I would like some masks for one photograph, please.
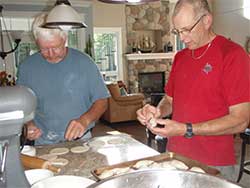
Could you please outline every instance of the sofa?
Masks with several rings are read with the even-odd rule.
[[[120,89],[118,83],[109,83],[111,84],[107,84],[107,88],[108,88],[111,95],[111,96],[108,100],[108,107],[107,109],[102,116],[101,119],[106,121],[107,122],[112,123],[128,121],[132,121],[137,119],[136,112],[137,110],[143,106],[144,96],[144,95],[140,93],[130,94],[121,95],[121,87]]]

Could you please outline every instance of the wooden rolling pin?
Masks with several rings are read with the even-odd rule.
[[[49,161],[36,157],[30,156],[23,154],[21,154],[20,157],[23,165],[25,169],[34,169],[41,168],[50,170],[56,173],[60,172],[61,169],[56,167],[52,166]]]

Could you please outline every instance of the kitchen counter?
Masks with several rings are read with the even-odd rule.
[[[91,171],[102,166],[111,165],[123,162],[137,159],[152,156],[160,154],[151,148],[141,143],[134,139],[130,136],[126,134],[120,134],[118,135],[111,135],[95,137],[86,142],[82,141],[78,141],[66,142],[53,145],[40,146],[36,146],[37,152],[37,156],[48,154],[51,149],[59,147],[66,147],[70,149],[75,146],[79,146],[85,144],[89,145],[90,149],[86,152],[77,154],[70,152],[64,155],[59,155],[58,158],[64,158],[69,160],[69,164],[63,167],[61,167],[61,171],[55,175],[71,175],[82,176],[86,177],[90,179],[96,180],[91,173]],[[103,145],[98,144],[98,142],[106,143]],[[112,140],[115,142],[110,142]],[[96,143],[96,145],[93,144]]]

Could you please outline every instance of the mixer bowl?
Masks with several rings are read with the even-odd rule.
[[[118,176],[110,178],[105,179],[99,182],[93,184],[86,188],[239,188],[241,187],[221,178],[202,173],[192,172],[190,171],[172,170],[156,169],[158,170],[149,170],[139,171]]]

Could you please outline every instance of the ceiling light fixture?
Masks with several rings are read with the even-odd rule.
[[[99,0],[100,2],[114,4],[129,4],[133,5],[146,3],[159,1],[161,0]]]
[[[80,16],[72,7],[69,1],[67,0],[57,0],[54,7],[49,13],[47,17],[46,22],[43,26],[43,27],[48,28],[57,28],[59,27],[64,30],[74,29],[81,28],[86,28],[87,26],[82,20]]]

